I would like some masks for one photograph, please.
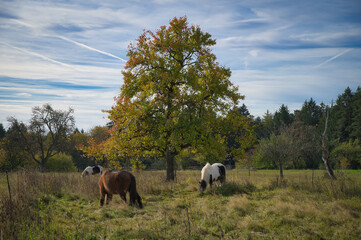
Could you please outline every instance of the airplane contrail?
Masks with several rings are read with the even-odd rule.
[[[63,36],[57,35],[54,36],[64,40],[75,44],[79,46],[87,49],[93,51],[100,53],[104,55],[112,57],[120,60],[124,62],[126,62],[128,61],[124,59],[110,53],[94,48],[78,42],[70,39]],[[32,25],[22,21],[18,20],[14,20],[16,23],[26,27],[31,28],[36,30],[36,27],[32,26]],[[44,34],[49,36],[53,36],[55,35],[49,34]]]
[[[100,53],[104,55],[106,55],[120,60],[124,62],[128,62],[122,58],[119,57],[107,52],[99,50],[94,48],[81,43],[75,41],[70,39],[63,36],[59,36],[59,34],[57,37],[69,42],[73,43],[79,46],[87,49],[93,51]]]
[[[337,58],[343,55],[352,50],[353,49],[347,49],[338,54],[328,59],[320,64],[316,66],[317,68],[322,66],[326,64],[331,61],[332,61]]]
[[[1,43],[5,45],[15,49],[24,53],[26,53],[43,59],[44,60],[57,64],[61,65],[65,67],[69,68],[73,70],[77,70],[70,65],[56,60],[55,60],[45,56],[38,53],[34,52],[21,48],[17,47],[7,43],[1,42],[0,43]]]

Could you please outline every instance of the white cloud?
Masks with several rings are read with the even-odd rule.
[[[20,97],[31,97],[32,95],[32,94],[24,92],[22,93],[17,93],[16,95]]]
[[[265,45],[271,43],[278,43],[283,37],[282,33],[280,32],[290,27],[290,25],[282,25],[284,26],[279,26],[274,28],[265,30],[260,32],[248,34],[243,34],[239,36],[233,36],[221,39],[217,41],[221,47],[245,47],[260,46]]]
[[[259,53],[259,50],[251,50],[250,52],[249,50],[249,55],[251,55],[253,57],[257,57]]]

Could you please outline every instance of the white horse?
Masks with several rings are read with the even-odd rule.
[[[203,191],[206,189],[208,183],[209,184],[211,188],[213,183],[213,182],[218,181],[222,184],[225,182],[226,178],[226,173],[225,169],[226,169],[224,165],[220,163],[215,163],[212,165],[211,166],[208,162],[203,168],[201,172],[201,181],[199,182],[200,190]]]
[[[87,175],[92,175],[99,174],[101,175],[103,171],[103,168],[99,165],[95,166],[90,166],[86,167],[82,173],[81,177],[82,176],[83,177]]]

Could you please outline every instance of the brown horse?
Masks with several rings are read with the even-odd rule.
[[[112,200],[112,194],[119,194],[122,199],[126,202],[126,193],[129,192],[130,198],[130,205],[134,206],[137,200],[139,208],[143,208],[142,202],[140,197],[136,190],[136,182],[135,178],[131,173],[126,171],[114,172],[110,170],[105,170],[101,176],[99,180],[100,200],[100,206],[103,206],[106,194],[107,196],[106,205]]]

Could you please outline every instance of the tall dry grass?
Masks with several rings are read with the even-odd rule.
[[[5,174],[0,175],[0,218],[1,222],[0,231],[0,239],[23,239],[22,233],[30,226],[39,226],[39,232],[43,231],[42,226],[47,226],[51,221],[50,217],[41,215],[41,211],[44,205],[49,204],[50,199],[49,194],[60,198],[66,194],[73,195],[79,195],[93,200],[98,194],[97,184],[98,178],[92,177],[82,179],[79,174],[71,173],[41,173],[33,171],[20,171],[9,174],[10,190],[10,194],[8,191],[6,178]]]
[[[247,171],[238,169],[227,171],[227,182],[224,186],[211,188],[201,195],[198,190],[198,182],[200,178],[200,171],[178,171],[174,182],[165,181],[165,171],[144,171],[135,173],[138,191],[143,200],[145,210],[134,210],[121,203],[120,197],[113,197],[114,204],[109,208],[99,208],[98,175],[81,178],[79,173],[44,173],[25,171],[10,173],[10,179],[12,200],[10,201],[5,174],[0,174],[0,239],[26,239],[30,236],[36,239],[93,239],[98,239],[101,231],[102,237],[108,239],[111,231],[114,239],[121,238],[197,238],[204,236],[215,238],[262,238],[274,233],[283,235],[276,230],[287,226],[296,228],[293,237],[297,238],[309,232],[323,238],[336,232],[320,232],[317,226],[323,221],[330,224],[340,226],[345,222],[354,224],[352,219],[360,218],[361,208],[358,204],[361,198],[361,173],[337,172],[338,181],[333,181],[324,176],[324,171],[285,171],[285,179],[279,179],[277,171],[253,171],[249,177]],[[90,212],[81,209],[81,204],[76,203],[80,198],[91,204],[87,208]],[[304,229],[297,226],[316,218],[316,224]],[[337,233],[342,238],[348,228],[342,227]],[[53,208],[57,210],[52,214],[49,208]],[[318,205],[318,201],[327,203]]]

